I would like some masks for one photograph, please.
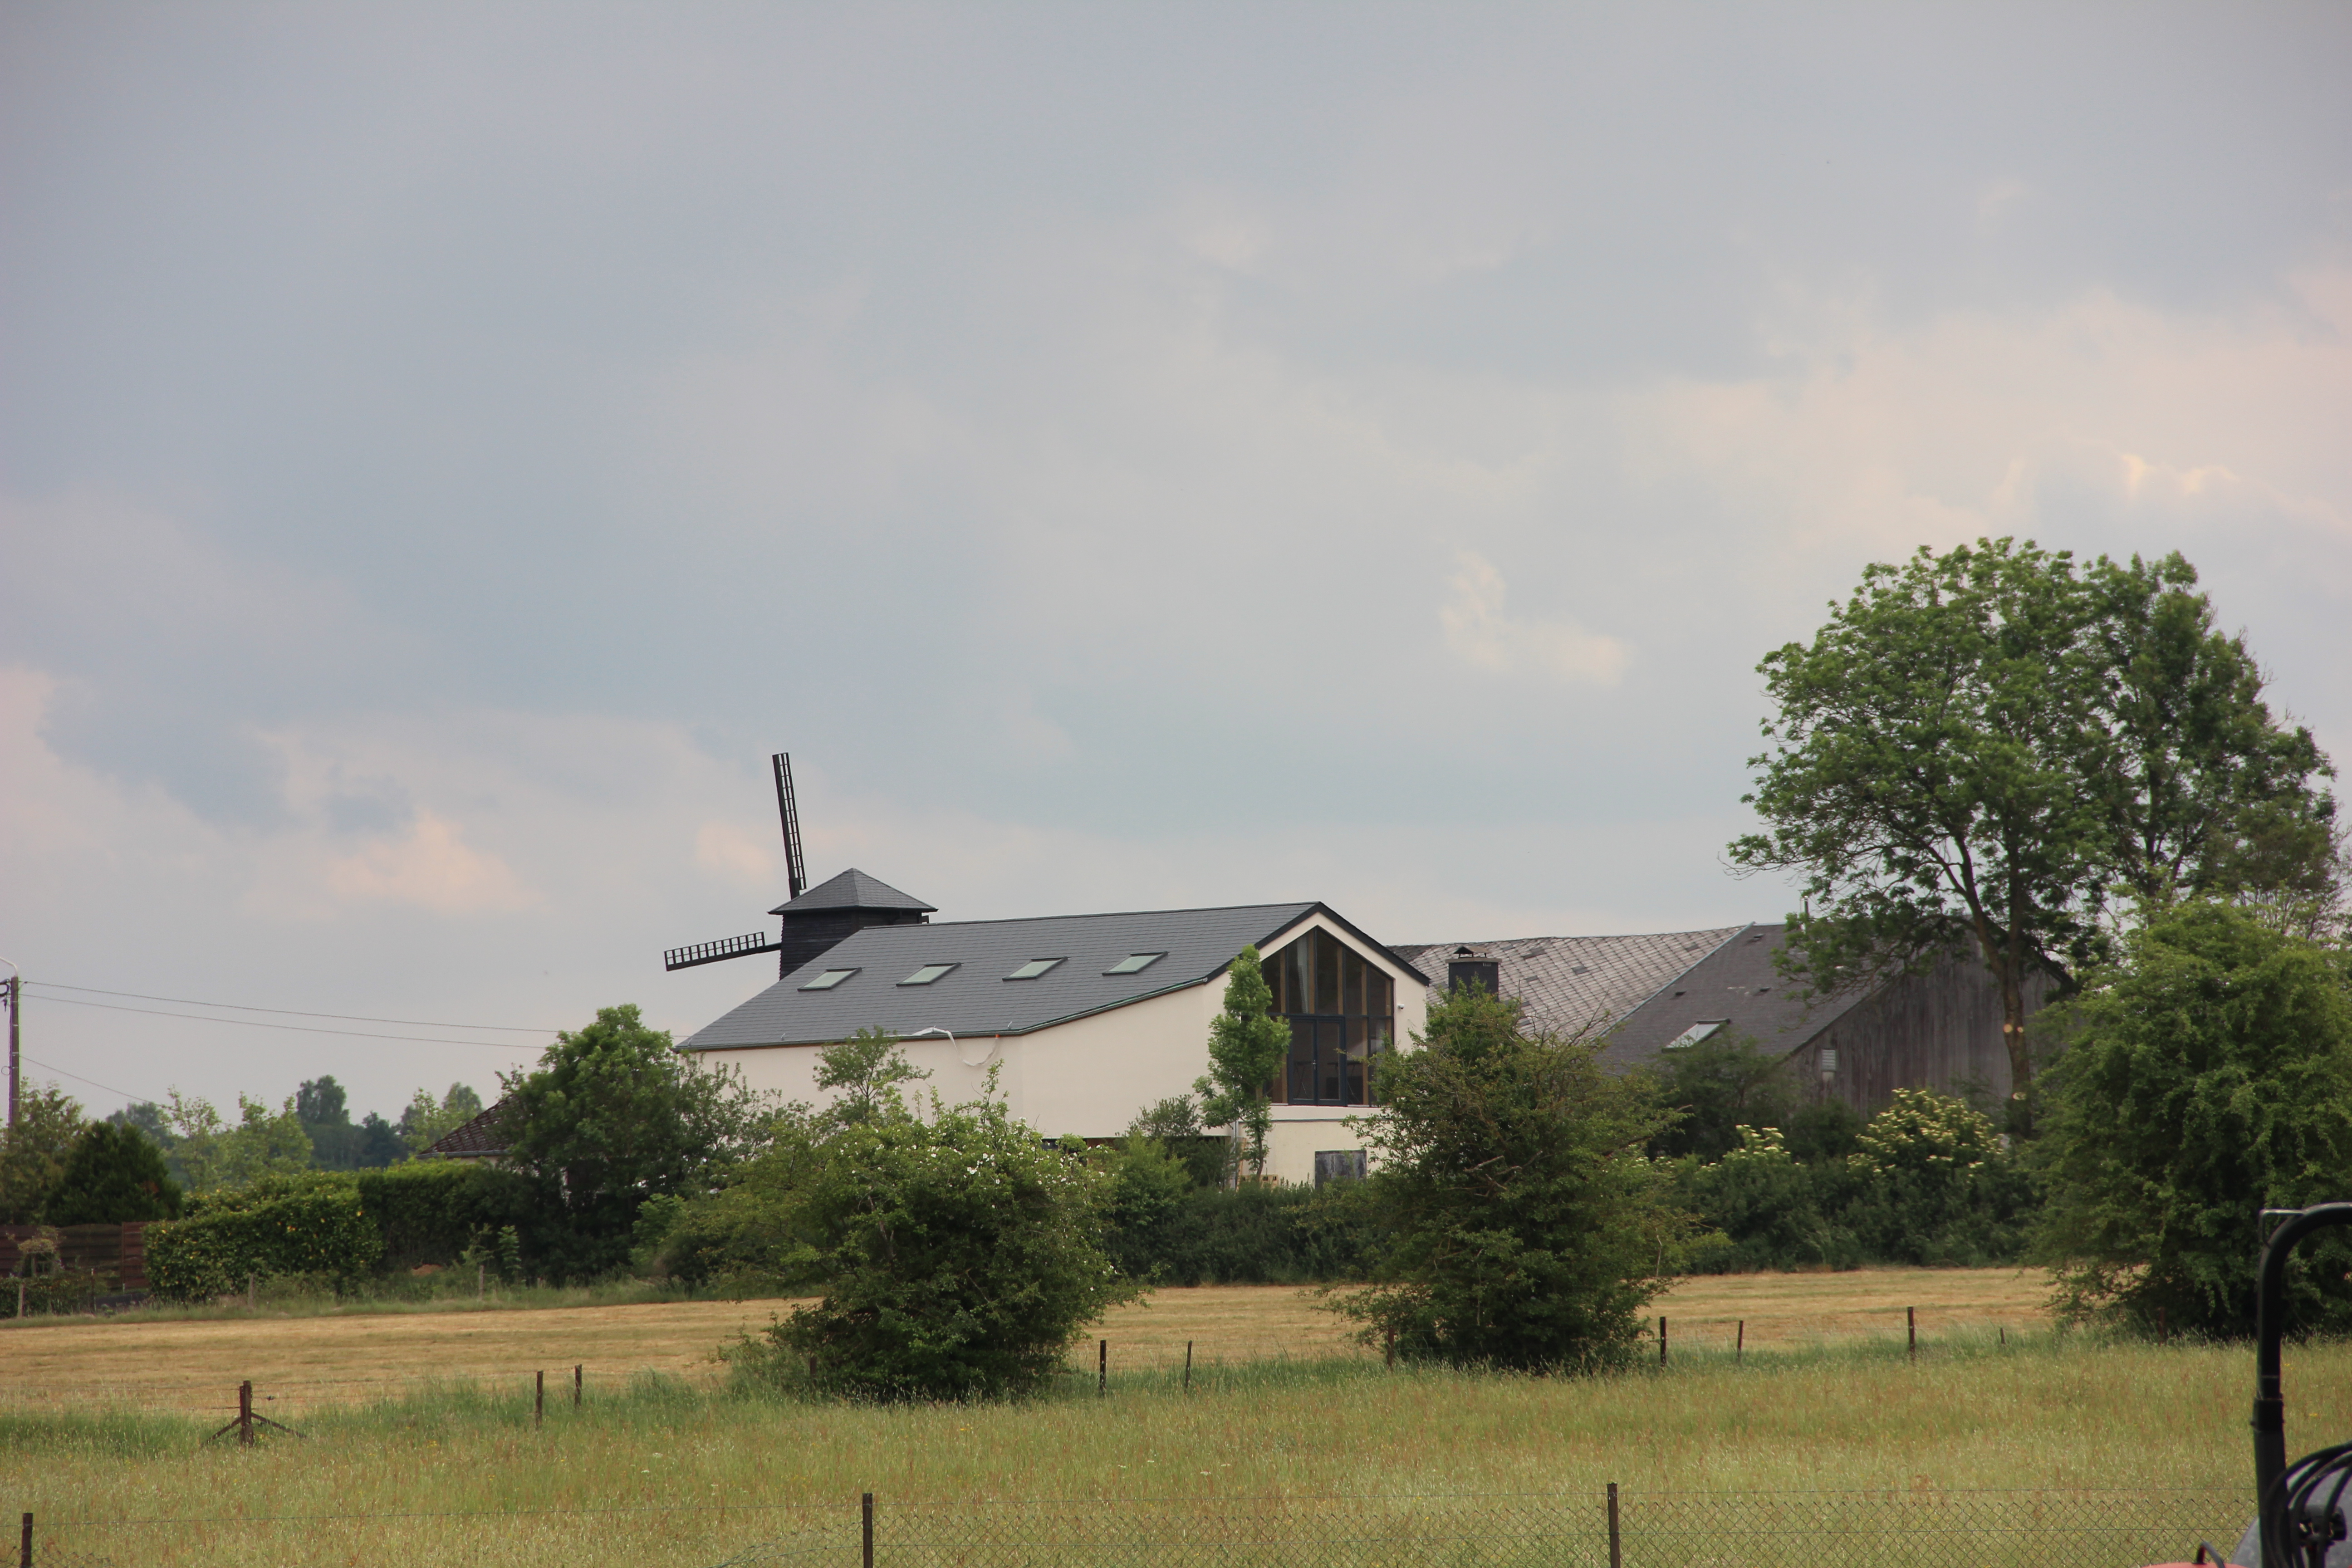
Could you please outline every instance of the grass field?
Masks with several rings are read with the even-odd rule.
[[[1593,1379],[1523,1379],[1396,1370],[1341,1343],[1328,1317],[1286,1288],[1165,1291],[1106,1325],[1115,1355],[1109,1396],[1096,1398],[1091,1365],[1052,1397],[1012,1406],[885,1408],[806,1405],[725,1387],[709,1351],[776,1303],[683,1303],[551,1311],[31,1325],[0,1331],[0,1507],[59,1521],[165,1520],[154,1525],[59,1523],[52,1562],[276,1563],[719,1563],[749,1542],[813,1518],[853,1552],[856,1495],[970,1506],[958,1528],[981,1529],[992,1499],[1085,1499],[1089,1517],[1136,1507],[1209,1514],[1281,1500],[1345,1517],[1344,1498],[1397,1500],[1444,1494],[1591,1494],[1613,1479],[1634,1492],[1876,1490],[1915,1499],[1976,1488],[2246,1487],[2251,1358],[2245,1349],[2116,1343],[2052,1332],[2034,1317],[2042,1288],[2031,1276],[1891,1271],[1691,1280],[1665,1304],[1676,1346],[1669,1366]],[[2290,1447],[2298,1451],[2352,1431],[2352,1345],[2290,1352]],[[290,1397],[269,1407],[307,1434],[246,1450],[200,1441],[245,1374],[270,1392],[273,1371]],[[530,1424],[528,1372],[588,1361],[588,1402],[551,1401],[544,1428]],[[1901,1307],[1921,1307],[1922,1356],[1903,1356]],[[1745,1317],[1750,1353],[1735,1366],[1722,1329]],[[1189,1337],[1202,1369],[1188,1394],[1176,1370]],[[329,1379],[329,1367],[377,1377],[376,1387]]]
[[[740,1333],[761,1327],[789,1302],[677,1301],[529,1310],[468,1310],[461,1300],[440,1311],[212,1312],[199,1318],[38,1319],[0,1326],[0,1404],[25,1409],[101,1406],[201,1413],[233,1404],[236,1383],[248,1377],[278,1415],[393,1394],[425,1381],[478,1380],[510,1388],[542,1369],[567,1384],[575,1364],[604,1388],[647,1372],[709,1387],[722,1376],[713,1352]],[[2041,1307],[2048,1289],[2039,1275],[2012,1270],[1898,1270],[1706,1277],[1682,1281],[1660,1304],[1673,1346],[1688,1352],[1729,1347],[1741,1320],[1751,1349],[1900,1338],[1906,1307],[1916,1307],[1921,1331],[1931,1338],[1959,1330],[2031,1332],[2048,1326]],[[1102,1328],[1119,1372],[1181,1366],[1188,1341],[1202,1366],[1281,1359],[1311,1360],[1367,1354],[1348,1339],[1348,1324],[1289,1286],[1170,1289],[1114,1312]]]

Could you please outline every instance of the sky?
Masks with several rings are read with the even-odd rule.
[[[1870,563],[2002,534],[2091,555],[2183,552],[2271,676],[2270,700],[2352,751],[2352,10],[2338,5],[162,5],[17,0],[0,13],[0,943],[26,976],[26,1070],[102,1111],[175,1088],[226,1104],[331,1072],[362,1111],[528,1067],[550,1034],[625,1001],[684,1033],[773,981],[756,958],[666,975],[662,949],[760,929],[785,889],[767,755],[792,752],[812,875],[857,867],[962,919],[1320,899],[1390,942],[1685,929],[1779,918],[1789,887],[1727,871],[1765,710],[1759,658],[1814,629]]]

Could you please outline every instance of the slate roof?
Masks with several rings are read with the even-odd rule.
[[[503,1099],[422,1150],[418,1157],[490,1158],[506,1153],[509,1141],[499,1131],[498,1121],[506,1107]]]
[[[1457,946],[1468,946],[1498,963],[1498,993],[1525,1001],[1527,1026],[1575,1037],[1597,1026],[1626,1019],[1676,976],[1745,929],[1731,926],[1701,931],[1634,935],[1525,938],[1400,947],[1392,951],[1422,970],[1430,979],[1429,1002],[1433,1006],[1444,998],[1448,961]]]
[[[1773,967],[1772,954],[1783,940],[1785,925],[1746,926],[1633,1011],[1612,1035],[1602,1058],[1613,1065],[1631,1066],[1650,1061],[1671,1041],[1697,1022],[1727,1020],[1727,1033],[1752,1037],[1761,1050],[1782,1055],[1793,1051],[1861,1002],[1867,991],[1815,1000],[1810,1006],[1799,1000],[1800,986],[1783,979]]]
[[[769,911],[776,915],[861,909],[888,910],[926,913],[935,912],[937,909],[854,868],[834,877]]]
[[[1395,955],[1317,901],[1223,908],[869,927],[856,932],[680,1043],[685,1049],[833,1042],[870,1026],[905,1036],[925,1028],[945,1028],[959,1037],[1024,1033],[1216,978],[1244,945],[1263,944],[1311,912],[1325,912],[1369,950]],[[1129,954],[1150,952],[1166,955],[1140,972],[1124,975],[1103,973]],[[1013,982],[1004,977],[1027,962],[1049,958],[1065,960],[1038,979]],[[846,968],[858,972],[828,991],[802,991],[801,985],[828,970]],[[955,963],[951,972],[928,985],[900,984],[922,965]]]

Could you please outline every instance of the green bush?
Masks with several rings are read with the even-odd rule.
[[[373,1270],[383,1252],[383,1237],[350,1178],[272,1177],[246,1187],[200,1195],[190,1202],[187,1218],[153,1224],[145,1233],[146,1270],[156,1295],[173,1300],[200,1300],[245,1289],[249,1280],[293,1275],[315,1277],[344,1290]]]
[[[791,1192],[782,1271],[827,1281],[824,1300],[775,1325],[755,1363],[794,1378],[813,1360],[816,1388],[863,1397],[956,1399],[1018,1394],[1034,1390],[1054,1373],[1069,1344],[1110,1305],[1135,1293],[1100,1246],[1113,1200],[1109,1183],[1077,1147],[1044,1144],[992,1098],[951,1108],[934,1100],[928,1122],[898,1113],[835,1131]]]
[[[1149,1146],[1138,1152],[1132,1140],[1106,1161],[1113,1180],[1113,1225],[1106,1245],[1123,1273],[1159,1285],[1354,1281],[1370,1279],[1381,1235],[1377,1217],[1352,1184],[1320,1193],[1303,1187],[1249,1185],[1234,1190],[1196,1184],[1181,1155]]]
[[[561,1271],[547,1266],[548,1257],[560,1252],[564,1217],[560,1206],[544,1201],[543,1184],[533,1177],[476,1162],[436,1159],[357,1172],[348,1177],[363,1210],[374,1220],[383,1239],[381,1264],[384,1269],[406,1269],[424,1264],[451,1265],[477,1236],[513,1227],[519,1232],[521,1271],[555,1274]]]
[[[45,1217],[50,1225],[110,1224],[177,1218],[183,1209],[183,1194],[168,1173],[161,1150],[141,1130],[111,1122],[86,1123],[66,1158],[62,1173],[45,1201]]]

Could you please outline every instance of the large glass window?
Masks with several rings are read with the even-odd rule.
[[[1362,1105],[1370,1103],[1373,1059],[1392,1047],[1394,1008],[1393,984],[1386,973],[1325,931],[1307,932],[1266,958],[1264,968],[1274,994],[1273,1011],[1289,1025],[1291,1043],[1285,1074],[1269,1089],[1274,1100],[1293,1104]]]

